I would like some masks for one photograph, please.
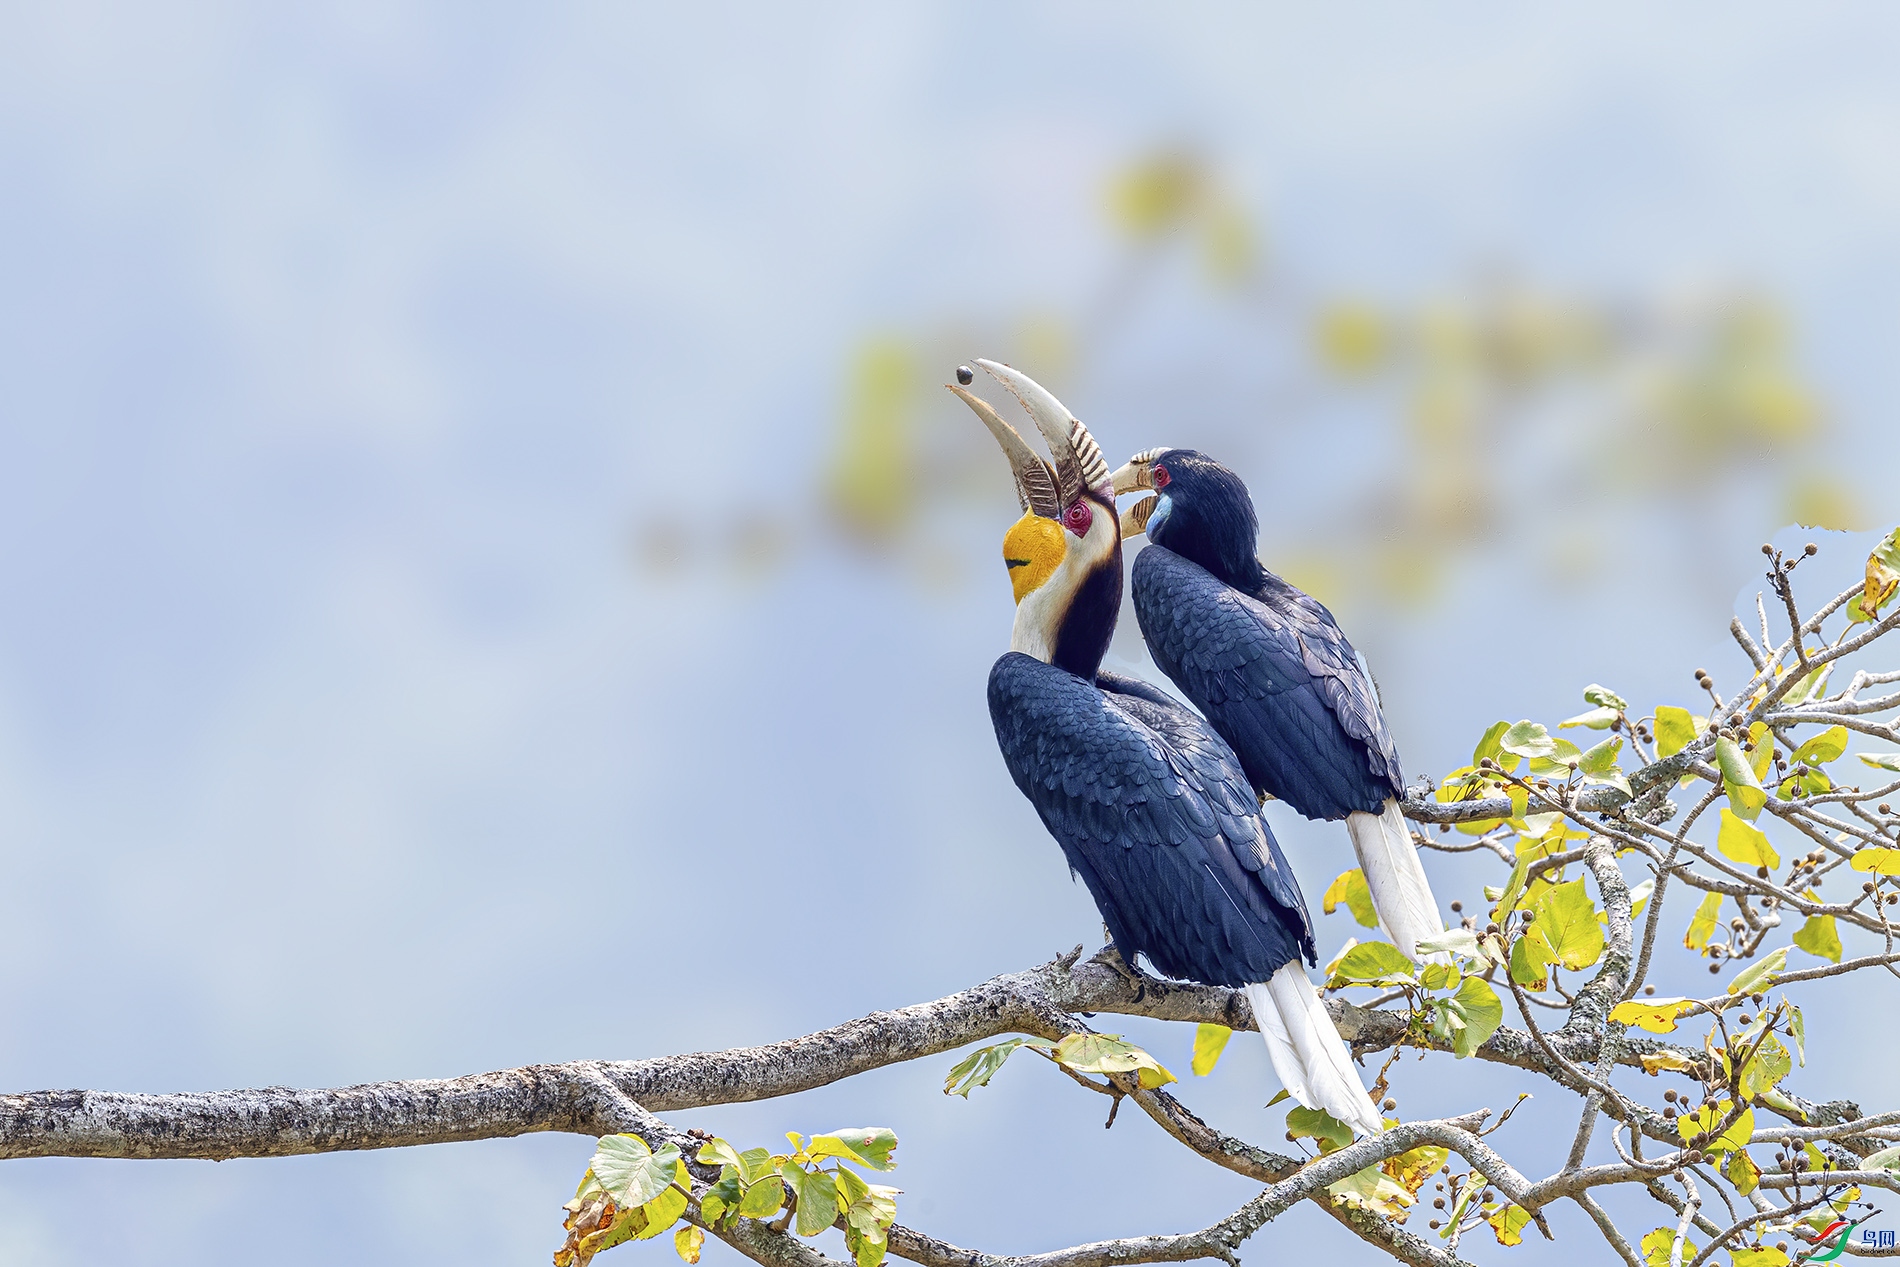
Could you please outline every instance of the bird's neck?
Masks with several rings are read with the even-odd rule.
[[[1206,569],[1225,584],[1244,593],[1257,596],[1264,589],[1266,573],[1256,554],[1256,545],[1250,534],[1235,531],[1215,532],[1199,521],[1179,522],[1179,515],[1172,517],[1166,537],[1160,544]]]
[[[1093,680],[1112,640],[1122,600],[1123,575],[1119,534],[1114,516],[1098,513],[1088,535],[1074,546],[1054,577],[1019,602],[1012,630],[1011,649],[1029,655],[1088,680]]]

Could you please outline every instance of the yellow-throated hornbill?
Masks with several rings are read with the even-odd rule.
[[[1192,449],[1153,449],[1137,455],[1111,476],[1116,493],[1154,490],[1120,517],[1122,536],[1145,531],[1150,543],[1137,557],[1132,571],[1133,602],[1151,657],[1232,747],[1255,790],[1287,802],[1305,818],[1344,819],[1380,921],[1400,950],[1418,959],[1417,942],[1445,929],[1400,808],[1403,786],[1400,764],[1370,671],[1322,604],[1262,566],[1256,554],[1257,518],[1247,487],[1234,472]]]
[[[1203,719],[1154,686],[1098,670],[1114,630],[1122,591],[1121,542],[1111,476],[1093,437],[1048,391],[1007,365],[977,362],[1015,395],[1048,442],[1055,460],[1048,464],[986,402],[959,387],[951,387],[983,420],[1010,460],[1024,514],[1005,536],[1004,553],[1017,603],[1010,650],[992,668],[987,692],[996,736],[1010,773],[1093,896],[1116,947],[1131,967],[1139,954],[1166,976],[1246,989],[1281,1082],[1302,1105],[1324,1109],[1359,1132],[1378,1132],[1383,1126],[1344,1044],[1300,963],[1315,960],[1311,917],[1234,752]]]

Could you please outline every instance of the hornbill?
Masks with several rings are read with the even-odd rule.
[[[1141,954],[1165,976],[1246,989],[1277,1074],[1291,1096],[1369,1134],[1384,1128],[1346,1048],[1299,960],[1315,961],[1313,929],[1302,894],[1266,823],[1235,754],[1203,719],[1154,686],[1099,670],[1113,633],[1122,593],[1121,540],[1109,470],[1093,437],[1053,396],[1027,376],[1002,364],[977,361],[1016,396],[1049,443],[1055,463],[1047,463],[985,401],[952,385],[985,424],[1009,457],[1024,514],[1006,534],[1003,552],[1017,603],[1010,650],[992,666],[987,693],[995,732],[1008,770],[1093,896],[1120,957],[1132,968]]]
[[[1234,472],[1193,449],[1152,449],[1137,455],[1110,477],[1116,493],[1154,490],[1120,516],[1123,537],[1145,531],[1150,544],[1138,554],[1132,570],[1133,604],[1152,658],[1233,748],[1254,790],[1285,801],[1306,818],[1344,819],[1380,921],[1400,950],[1418,960],[1417,942],[1442,933],[1444,926],[1400,808],[1403,786],[1399,756],[1384,720],[1374,679],[1325,606],[1262,566],[1256,554],[1257,518],[1247,487]]]

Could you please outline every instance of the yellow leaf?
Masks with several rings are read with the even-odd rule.
[[[1653,1074],[1663,1070],[1676,1071],[1689,1071],[1697,1067],[1693,1060],[1675,1051],[1664,1050],[1655,1052],[1644,1053],[1640,1059],[1645,1071]]]
[[[1232,1031],[1227,1027],[1211,1023],[1200,1023],[1197,1028],[1193,1049],[1192,1072],[1197,1075],[1204,1076],[1212,1072],[1231,1035]]]
[[[1850,863],[1851,869],[1860,872],[1884,875],[1900,875],[1900,849],[1875,847],[1869,847],[1855,852]]]
[[[1704,897],[1693,916],[1683,944],[1685,948],[1700,951],[1704,950],[1717,925],[1723,895],[1717,892],[1711,892]]]
[[[1644,1257],[1645,1267],[1669,1267],[1677,1233],[1673,1227],[1656,1228],[1642,1237],[1640,1244]],[[1683,1250],[1680,1261],[1687,1264],[1697,1255],[1697,1246],[1685,1237],[1683,1241]]]
[[[687,1264],[698,1264],[704,1240],[704,1231],[698,1227],[689,1224],[682,1226],[676,1231],[674,1240],[677,1253]]]
[[[1522,1243],[1521,1231],[1530,1221],[1529,1213],[1514,1204],[1499,1207],[1486,1215],[1486,1222],[1491,1226],[1500,1245],[1508,1247]]]
[[[1779,867],[1779,856],[1761,830],[1726,808],[1721,811],[1717,842],[1720,853],[1732,860],[1747,866],[1755,867],[1766,866],[1772,869]]]
[[[1749,739],[1754,745],[1750,758],[1750,766],[1758,782],[1769,776],[1774,754],[1774,746],[1772,738],[1764,738],[1769,735],[1766,723],[1757,721],[1749,729]],[[1843,729],[1843,748],[1845,742]]]
[[[1447,1148],[1430,1145],[1423,1145],[1387,1159],[1380,1169],[1414,1196],[1450,1156]]]
[[[1655,711],[1656,752],[1659,759],[1674,755],[1695,740],[1701,730],[1696,719],[1687,710],[1672,706],[1658,706]]]
[[[1834,963],[1839,963],[1843,952],[1834,917],[1830,915],[1815,915],[1808,918],[1800,930],[1793,936],[1793,944],[1798,948]]]
[[[1870,621],[1877,618],[1879,608],[1892,599],[1900,584],[1900,528],[1896,528],[1878,543],[1867,559],[1862,594],[1849,603],[1849,621]]]
[[[1754,1190],[1759,1181],[1760,1171],[1745,1150],[1736,1150],[1730,1157],[1724,1169],[1724,1173],[1740,1194],[1745,1196]]]
[[[1358,923],[1369,928],[1378,928],[1379,921],[1363,871],[1355,868],[1338,876],[1326,890],[1322,900],[1324,914],[1331,914],[1343,903],[1348,907]]]
[[[1686,1144],[1702,1136],[1702,1143],[1693,1146],[1699,1147],[1706,1153],[1735,1150],[1745,1147],[1752,1137],[1754,1118],[1752,1109],[1744,1108],[1734,1122],[1712,1139],[1707,1138],[1732,1108],[1733,1101],[1723,1100],[1714,1105],[1677,1118],[1677,1131]]]
[[[1676,1021],[1699,1007],[1698,1000],[1678,997],[1642,1000],[1630,1000],[1619,1003],[1612,1010],[1608,1019],[1613,1022],[1628,1025],[1635,1025],[1650,1032],[1661,1033],[1673,1032],[1677,1028]]]
[[[1415,1197],[1376,1166],[1370,1166],[1330,1185],[1327,1189],[1336,1204],[1370,1211],[1388,1218],[1403,1216],[1407,1207],[1415,1201]]]

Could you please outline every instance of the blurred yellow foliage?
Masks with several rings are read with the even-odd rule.
[[[1331,304],[1321,311],[1318,322],[1316,344],[1320,359],[1327,368],[1344,377],[1356,377],[1374,372],[1382,366],[1390,353],[1390,334],[1383,315],[1370,304],[1350,300]]]
[[[860,539],[879,541],[896,536],[906,523],[914,506],[913,418],[917,372],[909,348],[895,339],[879,339],[862,346],[851,368],[842,423],[826,484],[827,501],[832,517]]]
[[[1108,208],[1116,226],[1135,238],[1157,238],[1179,226],[1198,212],[1206,192],[1207,175],[1199,160],[1185,153],[1165,152],[1136,161],[1111,180],[1108,192]]]

